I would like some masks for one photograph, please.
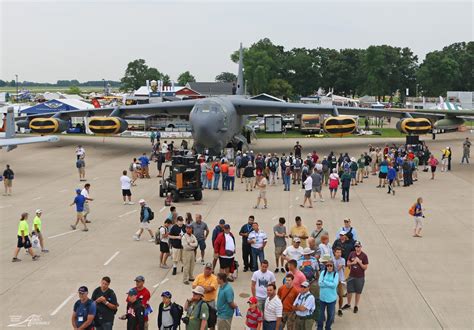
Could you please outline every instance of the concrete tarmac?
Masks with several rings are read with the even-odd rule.
[[[0,196],[0,297],[1,315],[0,328],[17,325],[29,325],[36,329],[70,329],[72,308],[80,285],[87,285],[91,295],[103,276],[111,276],[111,287],[116,293],[120,304],[113,329],[126,329],[125,321],[116,319],[125,312],[126,291],[134,285],[134,278],[139,274],[146,278],[145,286],[152,292],[151,305],[155,311],[150,317],[150,329],[157,329],[156,320],[161,291],[170,290],[173,294],[173,300],[183,305],[191,295],[191,287],[182,284],[182,273],[172,276],[170,271],[159,268],[159,247],[150,242],[146,232],[138,243],[131,238],[139,225],[139,205],[123,205],[119,180],[122,170],[128,169],[131,159],[151,150],[148,139],[61,136],[61,141],[54,144],[25,145],[9,153],[0,152],[0,167],[10,164],[15,174],[12,196]],[[316,219],[322,219],[333,241],[345,217],[350,217],[370,260],[358,314],[347,311],[335,320],[334,329],[468,329],[473,327],[473,278],[472,273],[473,251],[473,165],[459,165],[463,140],[469,133],[439,135],[433,142],[428,135],[425,140],[438,157],[445,146],[453,147],[453,171],[446,173],[436,172],[436,180],[430,180],[430,173],[419,172],[419,181],[409,188],[396,187],[396,196],[388,195],[385,189],[377,189],[378,179],[372,176],[350,190],[350,203],[340,203],[340,190],[335,200],[330,200],[328,188],[323,189],[325,203],[317,202],[312,210],[299,208],[304,195],[299,186],[293,185],[290,192],[284,192],[281,182],[268,188],[269,209],[253,210],[257,192],[247,192],[238,179],[235,192],[205,190],[203,201],[186,200],[176,204],[179,215],[201,213],[211,230],[222,217],[227,220],[235,236],[252,213],[270,238],[265,252],[272,271],[275,264],[272,228],[281,216],[286,217],[288,230],[293,224],[295,216],[299,215],[310,230],[314,229]],[[43,209],[43,228],[46,246],[50,251],[35,262],[22,250],[19,255],[23,262],[11,263],[19,217],[22,212],[29,212],[30,227],[36,208]],[[91,186],[91,208],[89,232],[71,231],[70,226],[75,218],[75,209],[69,205],[75,196],[74,190],[86,182],[79,182],[75,162],[75,146],[82,143],[86,150],[86,177]],[[405,139],[357,138],[331,139],[301,139],[304,154],[316,149],[319,155],[326,155],[329,151],[346,152],[357,157],[368,145],[401,144]],[[134,202],[144,198],[156,213],[151,225],[156,231],[168,213],[163,199],[159,198],[157,172],[154,162],[151,166],[152,179],[140,179],[132,190]],[[255,152],[288,152],[294,147],[295,139],[260,139],[251,145]],[[412,238],[413,220],[408,214],[408,210],[418,196],[423,196],[426,217],[421,238]],[[250,292],[250,273],[244,273],[240,267],[239,278],[233,284],[236,300],[242,312],[247,310],[246,298]],[[232,329],[243,329],[243,320],[234,318]],[[212,261],[209,237],[206,261]],[[277,286],[281,285],[283,274],[277,273]],[[195,275],[202,271],[202,265],[196,264]],[[242,264],[240,250],[237,259]],[[242,241],[236,237],[238,248]]]

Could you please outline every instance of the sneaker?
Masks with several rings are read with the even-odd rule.
[[[165,269],[169,269],[170,267],[168,265],[164,264],[160,266],[161,268]]]
[[[263,208],[266,209],[269,207],[266,205],[265,204]]]
[[[32,257],[32,260],[35,261],[39,259],[41,257],[38,255],[36,255]]]
[[[88,228],[86,228],[81,231],[85,232],[88,232],[89,231]]]
[[[342,310],[350,309],[351,307],[351,305],[347,304],[345,304],[342,308]]]
[[[46,253],[48,253],[50,251],[46,249],[42,249],[41,252]]]
[[[176,275],[177,274],[177,270],[174,266],[173,268],[172,275]]]
[[[76,226],[72,225],[70,227],[74,230],[76,230]]]
[[[274,273],[278,273],[279,272],[279,268],[276,268],[274,272]]]
[[[148,242],[155,242],[155,239],[149,239]]]
[[[338,316],[342,317],[343,315],[343,313],[341,309],[339,309],[337,315],[338,313]]]
[[[325,202],[325,200],[323,199],[321,199],[320,202]]]
[[[123,202],[123,205],[127,205],[127,202]]]
[[[196,278],[190,278],[189,281],[193,282],[195,279]]]
[[[89,220],[85,220],[85,223],[91,223],[91,221]]]
[[[280,271],[283,273],[286,273],[286,271],[283,267],[281,269],[280,267]]]
[[[256,209],[259,207],[255,206],[252,208]]]
[[[191,283],[188,281],[184,281],[183,284],[188,285]]]
[[[129,202],[126,204],[130,205],[134,205],[136,203],[132,202]]]
[[[133,235],[132,237],[135,241],[139,241],[140,239],[137,235]]]
[[[358,311],[358,306],[355,306],[353,310],[353,313],[357,313]]]
[[[22,260],[16,257],[14,257],[13,259],[12,257],[12,262],[19,262]]]

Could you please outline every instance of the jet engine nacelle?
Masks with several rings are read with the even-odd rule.
[[[430,120],[425,118],[404,118],[397,122],[396,127],[399,131],[406,134],[419,135],[426,134],[432,130],[432,125]]]
[[[118,134],[124,132],[128,127],[128,123],[123,118],[117,117],[91,117],[89,121],[88,127],[94,134],[111,135]]]
[[[51,117],[49,118],[34,118],[30,120],[28,124],[28,128],[34,133],[43,134],[53,134],[62,132],[66,130],[69,125],[67,121],[57,118]]]
[[[464,124],[465,120],[461,118],[447,118],[436,121],[434,125],[434,128],[439,129],[450,130],[454,130],[456,129],[463,124]]]
[[[356,119],[352,117],[348,116],[338,116],[334,117],[329,117],[323,121],[323,129],[326,133],[341,136],[348,135],[354,132],[356,128]]]

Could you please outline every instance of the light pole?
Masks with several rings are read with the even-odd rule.
[[[104,97],[106,94],[106,84],[105,79],[102,79],[103,81],[104,90],[103,88]]]
[[[18,74],[15,74],[16,80],[16,100],[18,104],[19,93],[18,78]]]

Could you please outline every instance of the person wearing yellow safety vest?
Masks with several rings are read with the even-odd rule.
[[[18,258],[19,251],[23,247],[27,250],[32,257],[33,261],[38,260],[40,256],[35,254],[31,246],[31,243],[29,239],[29,226],[27,221],[28,217],[28,213],[24,212],[21,216],[18,227],[18,233],[17,237],[18,239],[17,246],[15,250],[14,255],[12,262],[18,262],[22,260]]]
[[[33,228],[34,232],[37,234],[40,244],[41,250],[44,254],[45,253],[49,252],[49,250],[45,249],[43,236],[42,233],[42,221],[41,219],[42,211],[41,209],[37,209],[35,213],[36,214],[34,219],[33,220]]]

